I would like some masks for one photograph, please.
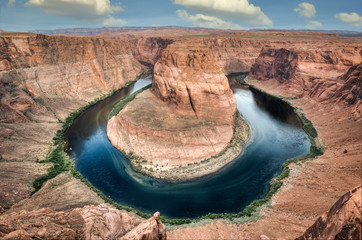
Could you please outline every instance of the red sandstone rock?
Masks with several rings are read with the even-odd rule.
[[[288,88],[290,96],[297,97],[308,95],[317,101],[326,101],[331,102],[342,101],[349,105],[353,105],[352,112],[355,120],[360,120],[362,107],[360,106],[361,98],[361,84],[362,80],[361,73],[361,64],[362,58],[359,53],[362,49],[360,44],[355,47],[345,46],[336,46],[334,50],[322,50],[311,47],[309,48],[304,47],[287,49],[264,48],[255,62],[250,72],[250,76],[262,81],[275,80],[285,88]]]
[[[160,218],[160,214],[161,213],[157,212],[151,218],[145,221],[129,232],[124,236],[123,235],[122,239],[126,240],[133,240],[152,239],[160,239],[164,240],[167,238],[165,226],[161,223]]]
[[[96,38],[91,38],[56,36],[49,36],[34,34],[22,34],[10,33],[0,36],[0,94],[5,97],[1,99],[0,110],[1,114],[0,121],[5,122],[24,121],[29,120],[25,113],[32,109],[35,114],[41,106],[32,99],[36,99],[48,105],[53,101],[64,101],[63,96],[73,100],[92,100],[101,95],[120,88],[128,81],[133,80],[144,68],[128,51],[125,43],[120,40],[107,40]],[[14,92],[22,93],[15,96]]]
[[[165,226],[161,223],[159,213],[155,213],[153,217],[141,223],[137,227],[131,218],[127,213],[121,213],[119,210],[111,208],[103,204],[96,206],[86,206],[82,208],[77,208],[69,212],[58,212],[47,209],[43,209],[31,211],[24,211],[16,212],[0,215],[0,238],[3,239],[97,239],[101,240],[108,239],[118,239],[123,236],[127,239],[166,239],[166,231]]]
[[[146,91],[138,96],[121,111],[117,116],[110,119],[107,128],[108,136],[114,146],[128,153],[134,154],[152,162],[151,166],[159,165],[168,166],[182,165],[197,162],[218,154],[226,148],[232,137],[236,106],[236,102],[227,80],[221,69],[215,60],[212,53],[206,48],[194,49],[190,47],[185,49],[183,45],[173,44],[168,46],[154,67],[154,77],[152,91]]]
[[[361,239],[361,235],[362,231],[361,228],[362,202],[361,198],[362,194],[362,187],[359,186],[343,195],[331,208],[329,212],[318,218],[318,219],[311,227],[307,229],[303,236],[297,238],[298,240],[309,239]]]

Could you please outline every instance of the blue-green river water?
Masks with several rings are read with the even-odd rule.
[[[195,217],[202,216],[208,213],[238,212],[254,200],[262,197],[269,191],[269,181],[281,172],[281,166],[287,159],[304,155],[309,153],[310,143],[307,135],[302,129],[299,120],[290,107],[259,92],[255,92],[239,87],[232,87],[237,103],[237,107],[242,116],[249,124],[251,128],[251,139],[244,147],[243,153],[234,161],[215,174],[191,181],[178,183],[163,182],[134,172],[130,166],[129,162],[109,141],[106,134],[107,116],[115,103],[137,90],[151,83],[152,79],[148,77],[140,80],[92,107],[81,114],[67,131],[65,137],[68,143],[68,154],[75,162],[76,169],[96,187],[119,204],[131,207],[149,213],[159,211],[161,215],[174,218]]]

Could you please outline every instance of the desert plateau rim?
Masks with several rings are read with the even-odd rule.
[[[289,31],[241,31],[161,27],[98,33],[88,36],[47,35],[31,33],[2,32],[0,40],[0,138],[0,237],[6,239],[92,239],[143,239],[240,239],[258,239],[262,237],[292,239],[317,239],[341,237],[355,239],[361,236],[361,185],[362,134],[361,130],[362,112],[362,38],[355,37],[345,38],[335,34]],[[173,221],[164,217],[157,212],[151,216],[122,207],[91,186],[74,168],[74,163],[64,152],[63,134],[78,116],[92,104],[120,89],[116,94],[130,94],[134,86],[123,88],[153,68],[152,88],[144,91],[128,102],[116,117],[111,118],[107,130],[113,145],[153,162],[147,169],[155,169],[156,165],[188,164],[203,160],[222,153],[233,137],[236,112],[236,101],[225,75],[237,72],[250,72],[242,82],[269,95],[276,96],[286,101],[299,112],[312,144],[310,156],[314,161],[286,161],[281,174],[272,183],[271,189],[264,199],[254,202],[240,214],[210,214],[200,221],[178,219]],[[164,156],[170,158],[163,163]],[[245,133],[241,138],[247,140]],[[342,225],[336,226],[338,220]]]

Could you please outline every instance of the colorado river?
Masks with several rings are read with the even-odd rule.
[[[131,207],[149,213],[158,211],[164,216],[179,218],[188,217],[192,218],[204,215],[208,213],[238,212],[254,200],[263,197],[269,190],[269,181],[281,172],[281,166],[287,159],[304,155],[309,153],[310,143],[307,135],[302,129],[297,117],[290,107],[280,101],[276,101],[262,94],[237,87],[232,88],[237,102],[237,108],[250,125],[252,136],[248,144],[244,147],[243,154],[230,164],[217,173],[193,181],[178,183],[165,182],[135,173],[130,166],[129,162],[109,141],[106,134],[107,116],[115,103],[137,90],[151,83],[151,78],[137,80],[138,81],[85,111],[66,132],[65,138],[68,142],[68,154],[75,162],[76,169],[96,187],[119,204]]]

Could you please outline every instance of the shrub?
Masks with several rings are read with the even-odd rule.
[[[109,114],[108,119],[109,119],[114,116],[115,116],[125,107],[127,103],[133,100],[136,96],[138,94],[144,91],[145,90],[149,89],[152,85],[150,84],[133,93],[116,104],[113,108]]]

